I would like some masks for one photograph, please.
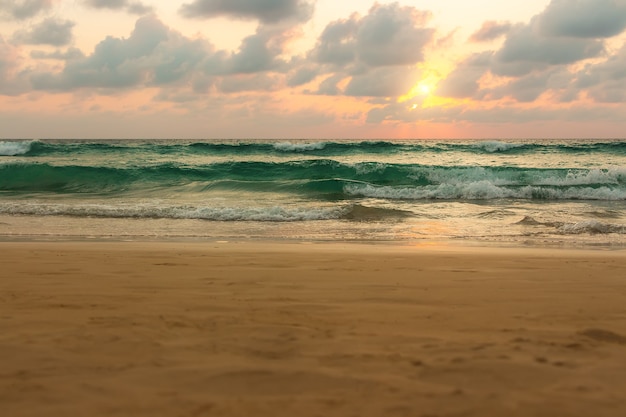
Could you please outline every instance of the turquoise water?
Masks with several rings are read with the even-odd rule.
[[[626,239],[626,140],[597,141],[347,141],[91,141],[43,140],[39,141],[0,141],[0,238],[224,239],[260,239],[417,242],[439,240],[473,241],[513,244],[624,246]]]

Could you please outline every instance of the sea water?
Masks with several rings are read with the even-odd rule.
[[[0,239],[162,239],[332,241],[392,242],[406,244],[442,241],[491,244],[626,247],[626,140],[437,141],[433,140],[335,141],[265,141],[99,140],[0,140]]]

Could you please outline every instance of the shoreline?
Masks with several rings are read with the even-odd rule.
[[[342,241],[334,240],[296,239],[232,238],[221,238],[209,239],[202,237],[168,237],[148,238],[124,237],[50,236],[12,236],[0,235],[0,246],[14,244],[33,244],[70,246],[83,244],[112,246],[117,245],[137,246],[168,245],[197,246],[195,247],[220,245],[241,246],[257,246],[283,248],[306,246],[324,248],[334,248],[342,246],[354,247],[354,251],[370,247],[403,249],[404,248],[430,250],[467,252],[468,251],[507,251],[511,252],[524,251],[554,252],[558,253],[569,252],[583,253],[588,252],[593,253],[597,252],[622,254],[626,255],[626,243],[590,243],[586,242],[580,243],[557,241],[530,241],[524,242],[447,239],[428,239],[407,241],[389,240],[348,240]]]
[[[624,277],[626,254],[622,251],[466,247],[438,245],[403,246],[344,243],[162,242],[0,242],[3,275],[0,284],[0,408],[15,417],[71,415],[168,416],[188,415],[215,416],[412,416],[416,415],[609,416],[626,414],[626,318]]]

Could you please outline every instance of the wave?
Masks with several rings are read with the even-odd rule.
[[[11,156],[24,155],[30,152],[32,146],[34,142],[32,141],[0,141],[0,156]]]
[[[303,143],[283,142],[273,144],[273,148],[279,151],[288,152],[303,152],[321,150],[326,147],[326,143],[322,142],[314,143]]]
[[[397,200],[448,199],[475,200],[479,199],[602,200],[626,200],[626,168],[596,169],[552,169],[500,167],[448,167],[413,164],[390,164],[369,162],[348,164],[326,159],[280,162],[242,162],[232,161],[193,166],[170,163],[148,166],[112,167],[92,166],[58,166],[50,164],[18,162],[0,164],[0,193],[94,193],[102,195],[136,191],[158,190],[169,193],[190,192],[200,193],[221,190],[256,192],[270,192],[299,194],[310,198],[335,199],[366,197]]]
[[[473,146],[478,150],[483,151],[489,153],[504,153],[516,150],[519,150],[531,147],[532,146],[516,143],[505,142],[499,141],[482,141]]]
[[[626,234],[626,226],[623,225],[606,223],[595,220],[588,220],[579,222],[566,224],[559,227],[558,231],[563,234]]]
[[[558,233],[567,235],[586,234],[626,234],[626,225],[607,223],[596,220],[586,220],[573,223],[539,221],[532,217],[527,215],[521,220],[515,223],[516,225],[529,226],[542,226],[556,229]]]
[[[351,196],[397,200],[481,200],[508,199],[539,200],[596,200],[609,201],[626,200],[626,189],[615,189],[608,187],[593,188],[589,187],[568,187],[564,188],[532,186],[518,187],[505,187],[496,185],[488,181],[479,181],[479,182],[460,184],[448,184],[420,187],[396,187],[348,184],[345,188],[346,193]]]
[[[308,154],[316,156],[365,155],[385,155],[396,154],[457,152],[475,154],[590,153],[626,155],[626,141],[582,142],[517,142],[496,140],[447,142],[429,141],[286,141],[279,142],[243,141],[222,142],[216,141],[189,142],[181,141],[117,141],[8,141],[0,142],[0,156],[38,156],[62,154],[101,153],[134,153],[139,152],[160,155],[185,155],[202,154],[226,156],[233,155],[271,155]]]
[[[279,206],[259,207],[227,207],[189,206],[138,203],[136,204],[107,204],[95,203],[91,204],[83,203],[73,204],[30,202],[26,203],[0,203],[0,214],[13,215],[63,216],[90,218],[166,219],[186,219],[216,221],[246,221],[281,222],[340,220],[374,222],[392,220],[399,220],[412,216],[411,212],[394,209],[364,206],[359,204],[351,204],[329,207],[285,207]]]

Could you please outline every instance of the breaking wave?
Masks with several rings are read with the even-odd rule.
[[[30,152],[32,146],[34,142],[32,141],[0,141],[0,156],[9,156],[24,155]]]
[[[0,214],[17,215],[62,216],[102,218],[164,219],[190,219],[214,221],[241,221],[286,222],[342,219],[353,221],[382,221],[410,217],[412,213],[402,210],[363,206],[359,204],[350,204],[332,207],[288,207],[274,206],[264,207],[260,206],[252,207],[217,207],[182,205],[145,204],[78,203],[70,204],[38,202],[34,203],[0,203]]]
[[[391,164],[368,162],[348,164],[326,159],[280,162],[229,161],[196,166],[189,166],[173,163],[145,166],[115,167],[67,165],[60,166],[44,163],[17,162],[0,164],[0,192],[17,193],[68,193],[72,194],[91,193],[106,195],[141,190],[158,190],[170,193],[185,192],[206,193],[216,190],[259,192],[275,192],[297,194],[315,199],[348,199],[358,197],[368,197],[395,200],[451,199],[467,200],[486,199],[595,200],[626,200],[626,168],[592,169],[558,169],[483,167],[450,167],[410,164]]]

